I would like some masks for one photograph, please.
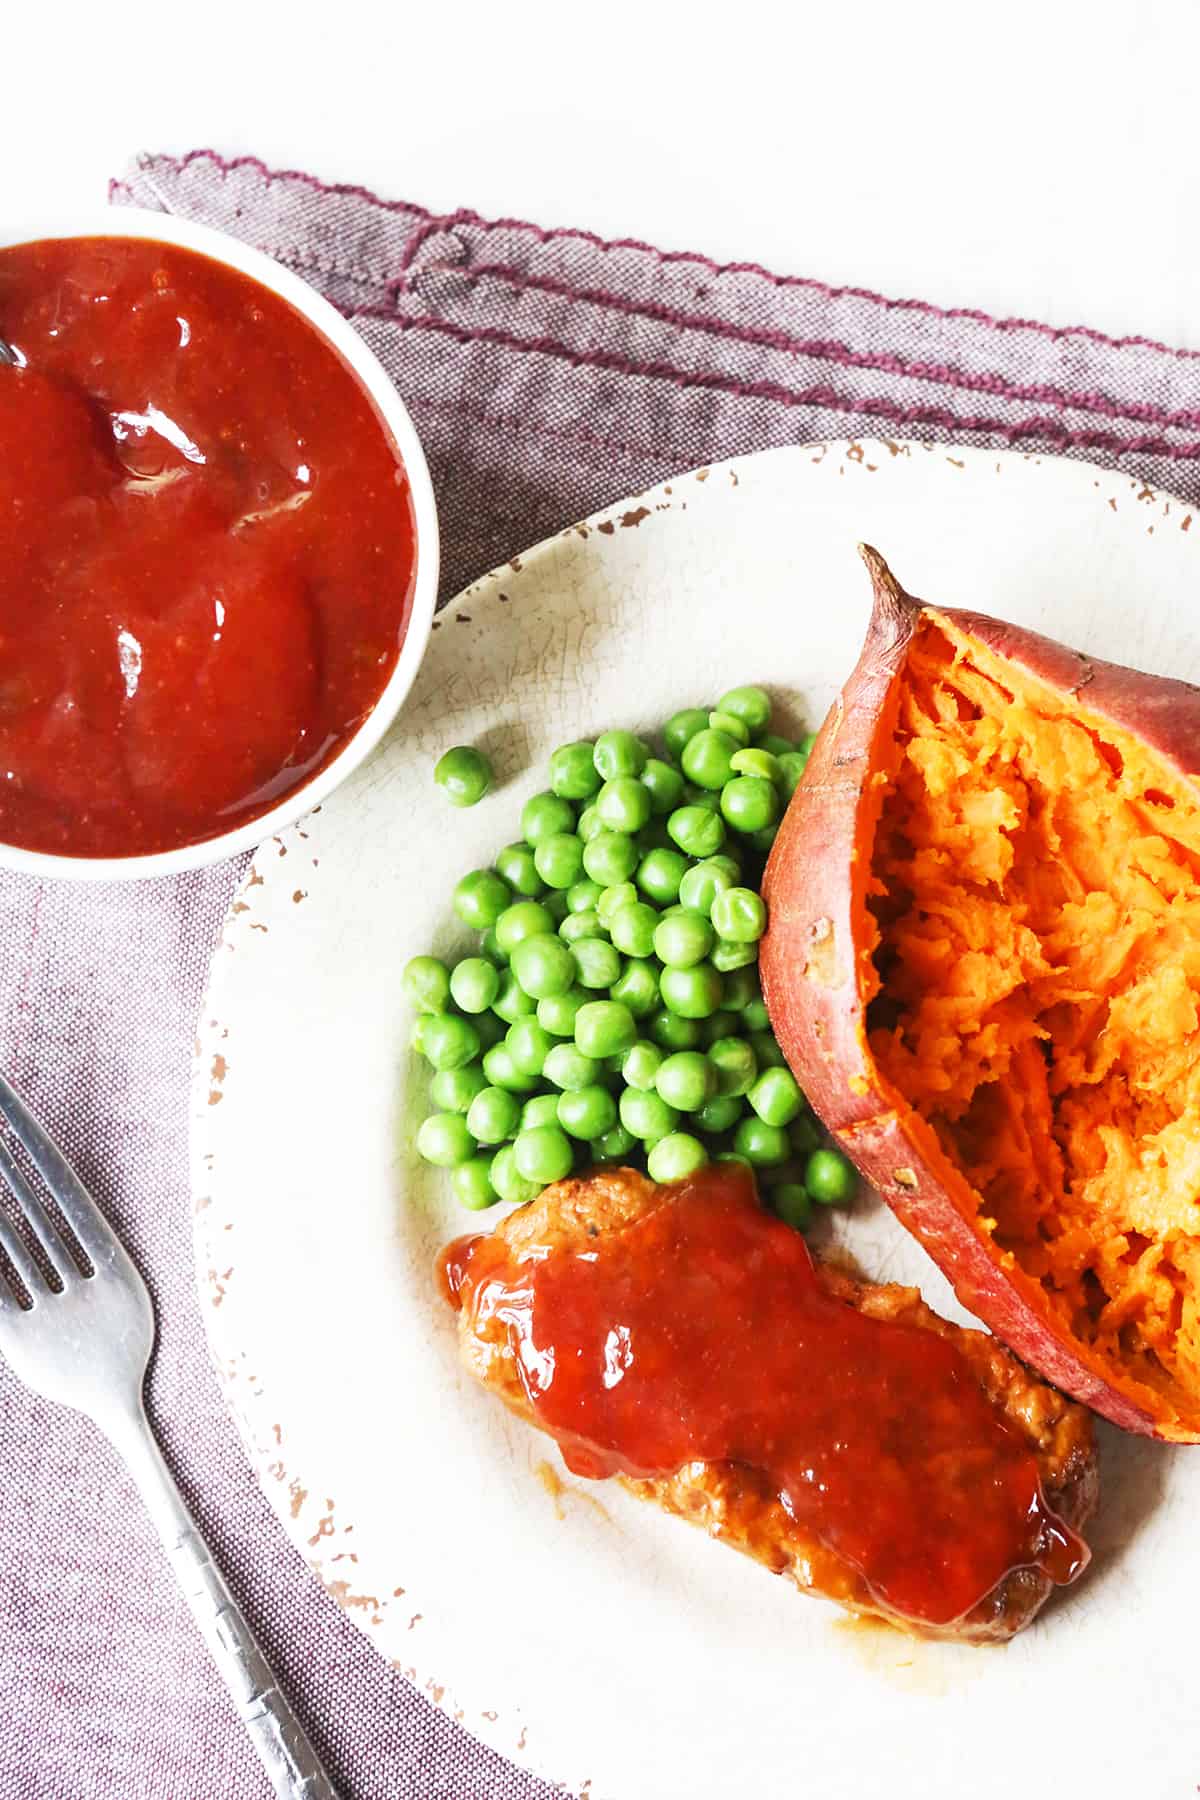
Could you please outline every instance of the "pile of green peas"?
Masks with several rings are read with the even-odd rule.
[[[558,748],[550,758],[548,789],[529,798],[521,814],[521,838],[500,850],[493,867],[464,874],[453,893],[458,920],[481,935],[479,950],[450,966],[433,956],[416,956],[405,969],[404,986],[418,1010],[412,1041],[433,1067],[433,1113],[420,1125],[416,1147],[427,1161],[450,1169],[457,1198],[468,1209],[527,1200],[574,1169],[614,1160],[641,1165],[654,1181],[680,1180],[715,1159],[749,1164],[778,1215],[801,1229],[815,1203],[835,1206],[851,1198],[856,1181],[849,1161],[825,1141],[771,1031],[755,965],[767,914],[758,886],[778,823],[808,759],[812,738],[792,742],[770,732],[770,700],[763,688],[744,685],[725,694],[714,709],[685,709],[665,722],[662,756],[630,731],[618,729]]]

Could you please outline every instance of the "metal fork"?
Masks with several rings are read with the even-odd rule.
[[[0,1115],[40,1175],[92,1267],[86,1272],[1,1136],[0,1175],[62,1287],[53,1287],[7,1218],[0,1212],[0,1245],[25,1293],[0,1277],[0,1350],[19,1379],[48,1398],[84,1413],[106,1434],[136,1482],[184,1593],[275,1791],[282,1800],[338,1800],[334,1789],[242,1613],[212,1559],[161,1454],[144,1411],[143,1384],[156,1332],[152,1304],[144,1281],[77,1175],[7,1082],[0,1075]]]

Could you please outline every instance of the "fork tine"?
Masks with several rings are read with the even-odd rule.
[[[44,1204],[31,1187],[15,1161],[6,1143],[0,1137],[0,1178],[10,1190],[28,1225],[65,1288],[78,1277],[80,1272],[74,1258]]]
[[[67,1222],[91,1260],[98,1266],[127,1261],[125,1253],[84,1185],[66,1159],[30,1113],[9,1082],[0,1074],[0,1118],[6,1122],[43,1178]]]
[[[33,1258],[7,1219],[0,1215],[0,1245],[32,1301],[36,1304],[38,1298],[49,1293],[48,1284]],[[7,1282],[0,1276],[0,1292],[9,1287]],[[14,1294],[13,1307],[18,1304]]]

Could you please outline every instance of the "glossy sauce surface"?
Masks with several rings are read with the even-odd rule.
[[[119,856],[166,850],[225,832],[273,806],[339,751],[377,700],[395,664],[409,615],[415,558],[412,499],[398,452],[358,378],[312,326],[282,299],[236,271],[190,251],[133,238],[48,241],[0,250],[0,336],[16,348],[23,367],[0,366],[0,840],[57,854]]]
[[[927,1624],[948,1624],[968,1614],[1014,1568],[1036,1565],[1058,1582],[1069,1582],[1087,1565],[1087,1548],[1044,1501],[1035,1457],[988,1400],[958,1346],[929,1330],[872,1319],[824,1291],[802,1237],[759,1207],[750,1178],[720,1166],[664,1191],[664,1203],[624,1228],[600,1232],[579,1252],[555,1248],[517,1261],[500,1236],[463,1238],[445,1252],[441,1274],[446,1297],[476,1320],[502,1319],[533,1416],[558,1441],[569,1469],[583,1476],[666,1477],[693,1460],[742,1463],[767,1472],[796,1524],[857,1570],[877,1600],[893,1612]]]

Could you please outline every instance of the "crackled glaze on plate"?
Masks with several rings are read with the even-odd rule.
[[[997,612],[1104,657],[1200,679],[1200,531],[1187,508],[1134,480],[1074,462],[865,441],[779,450],[683,476],[568,530],[476,583],[443,613],[401,721],[378,755],[316,814],[261,848],[226,922],[199,1025],[191,1144],[200,1296],[216,1363],[257,1473],[289,1534],[325,1586],[389,1659],[482,1740],[589,1800],[726,1800],[731,1794],[861,1796],[885,1778],[894,1800],[1010,1800],[1013,1788],[1192,1794],[1200,1758],[1188,1672],[1187,1606],[1200,1487],[1200,1451],[1170,1451],[1103,1430],[1105,1487],[1092,1572],[1005,1650],[926,1645],[856,1625],[615,1489],[566,1477],[554,1450],[459,1373],[450,1318],[430,1274],[438,1245],[471,1223],[411,1150],[428,1083],[410,1050],[400,972],[412,953],[466,946],[446,903],[454,879],[517,836],[520,803],[543,785],[553,744],[618,722],[640,730],[739,681],[774,687],[791,726],[816,725],[858,652],[870,601],[855,542],[875,541],[909,589],[935,602]],[[935,1308],[964,1319],[941,1276],[874,1198],[832,1228],[871,1276],[917,1282]],[[436,755],[455,742],[480,743],[497,767],[497,791],[472,811],[451,810],[431,781]]]

